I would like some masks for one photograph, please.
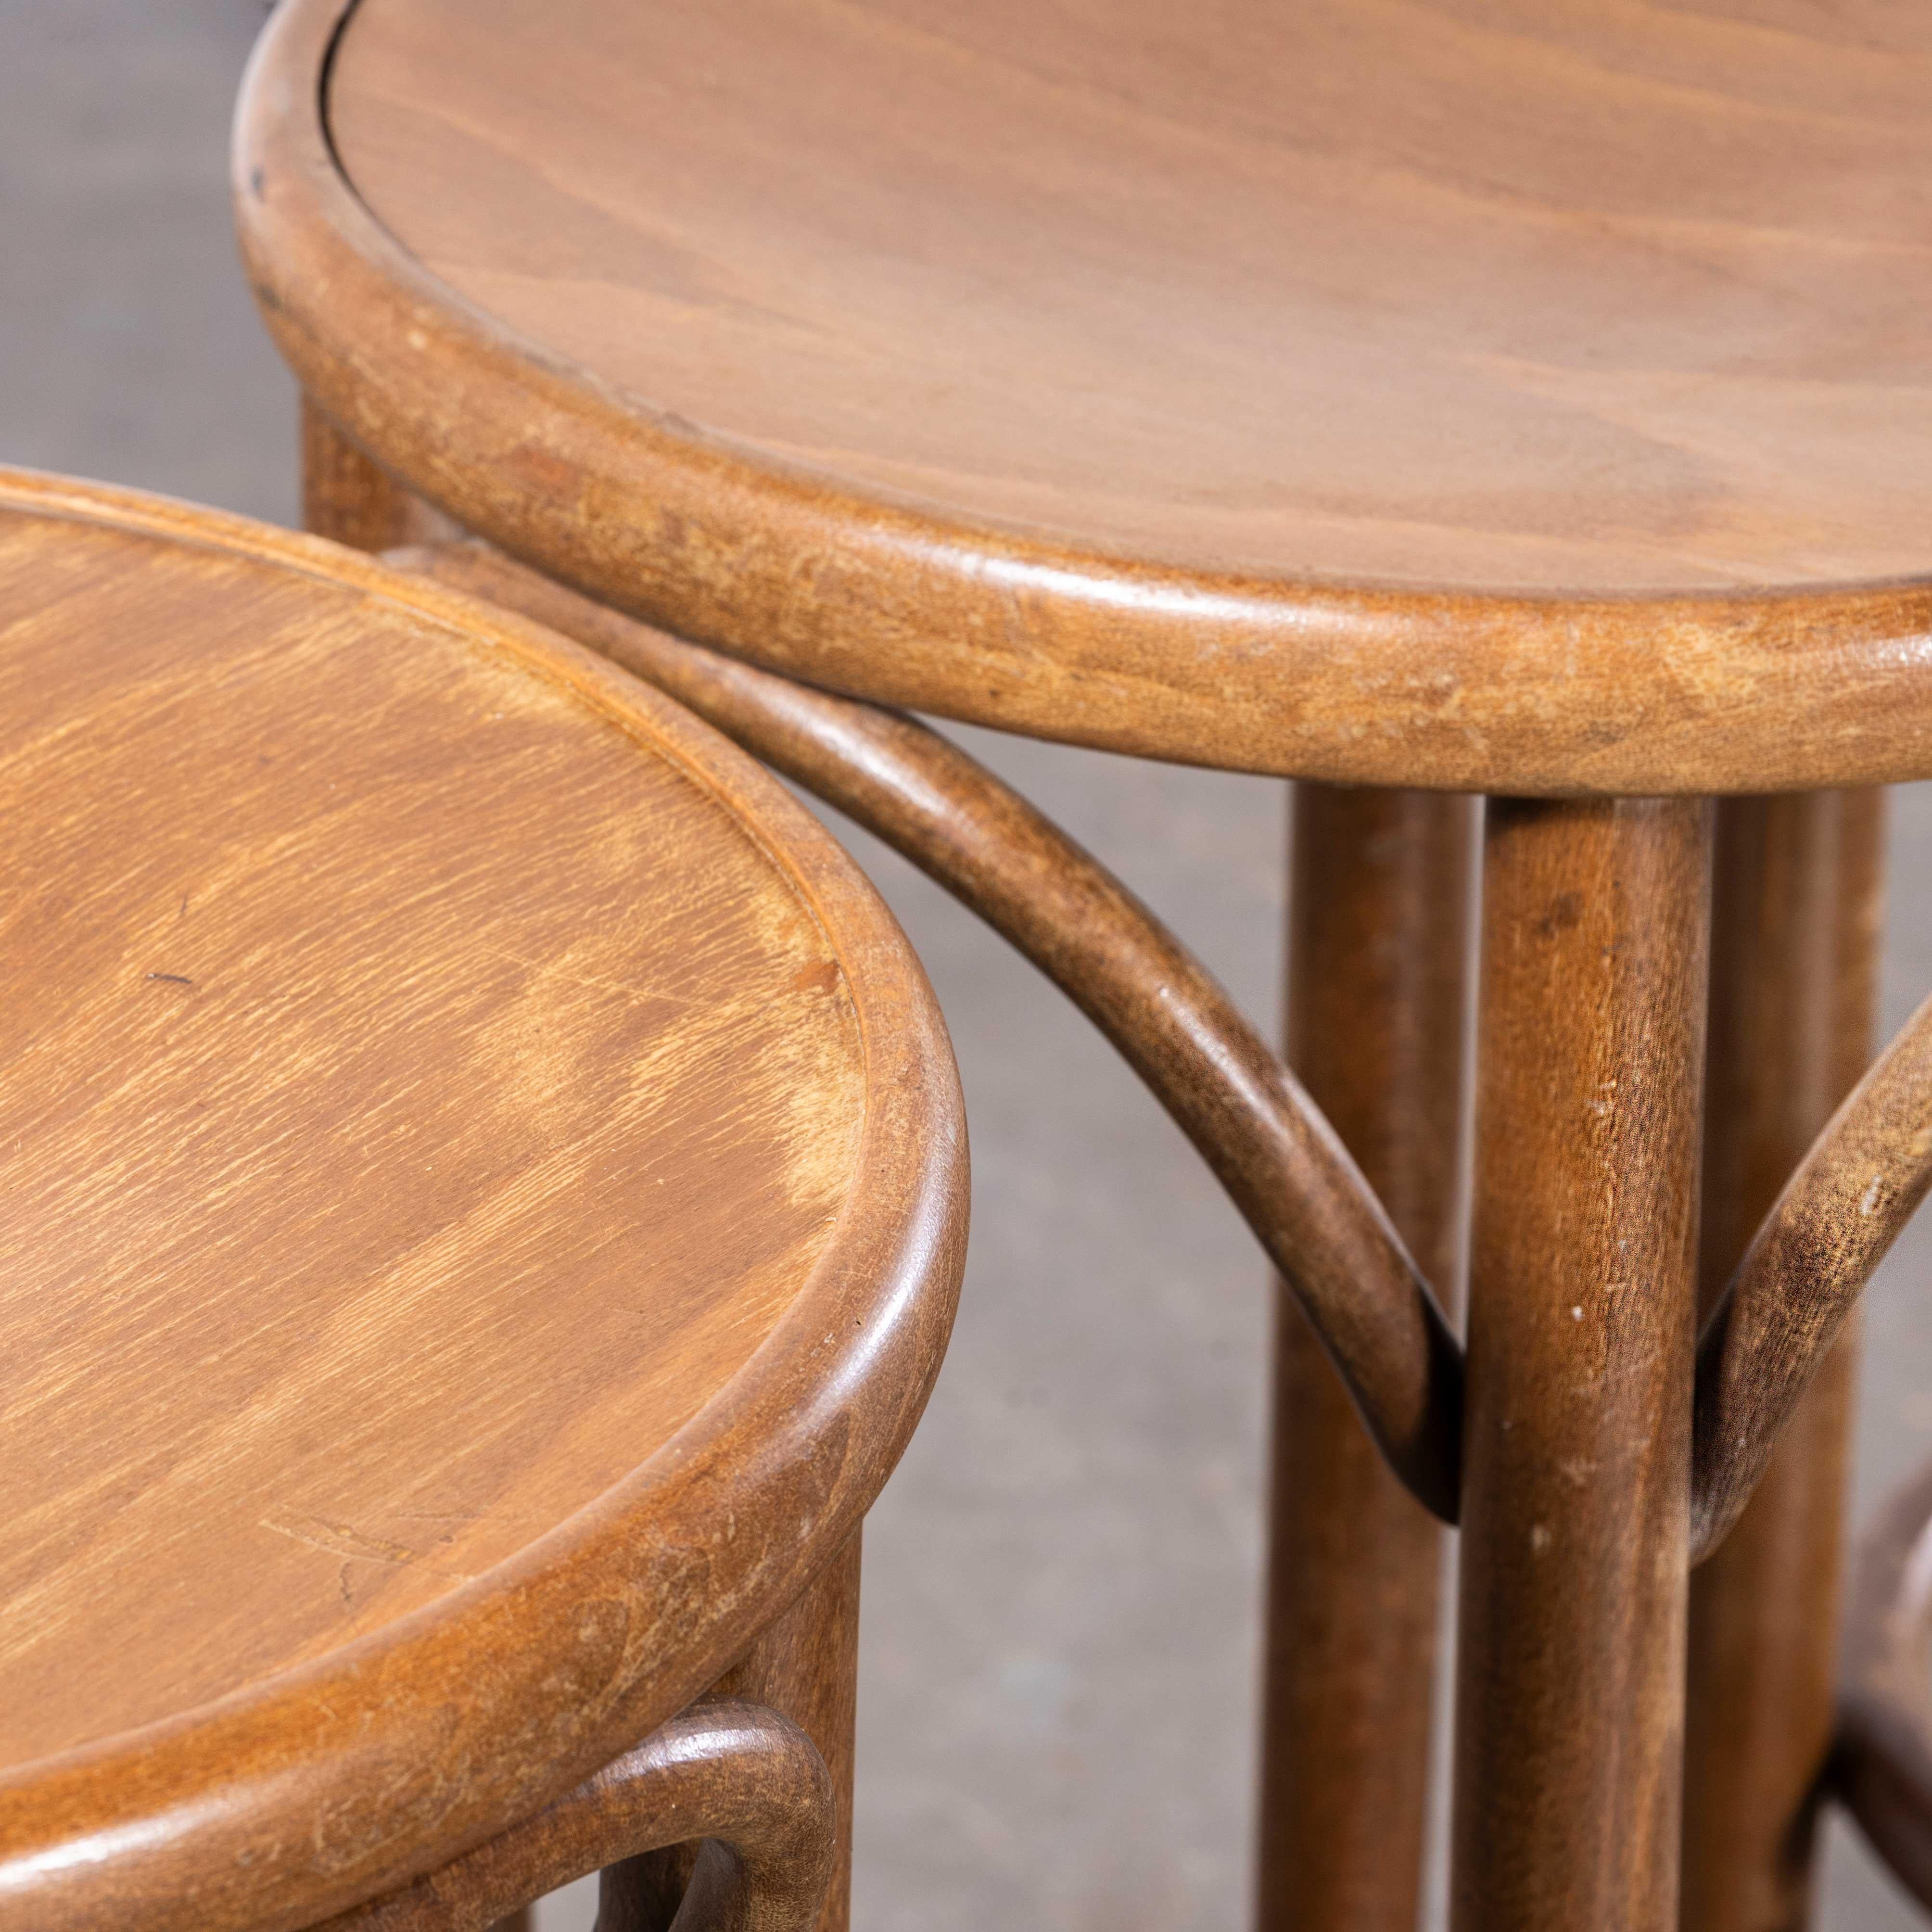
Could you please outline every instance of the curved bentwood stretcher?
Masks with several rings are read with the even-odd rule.
[[[394,560],[530,614],[602,651],[672,695],[911,859],[1034,961],[1106,1032],[1207,1159],[1310,1316],[1390,1466],[1419,1500],[1447,1523],[1457,1520],[1463,1356],[1439,1305],[1353,1161],[1295,1080],[1199,962],[1103,867],[967,754],[912,718],[800,686],[623,617],[475,544],[399,552]],[[1694,1561],[1709,1555],[1740,1514],[1787,1418],[1872,1274],[1932,1186],[1932,998],[1929,997],[1838,1112],[1762,1224],[1699,1342],[1691,1502]]]
[[[1932,777],[1932,590],[1922,578],[1540,595],[1160,566],[840,480],[692,423],[516,332],[434,273],[364,205],[334,150],[325,107],[330,62],[355,10],[344,0],[293,0],[259,52],[238,125],[236,190],[244,248],[260,302],[322,426],[474,534],[400,551],[398,562],[538,619],[643,676],[903,852],[1039,964],[1107,1034],[1207,1159],[1300,1303],[1389,1468],[1419,1502],[1465,1531],[1454,1863],[1459,1926],[1660,1922],[1675,1911],[1688,1574],[1735,1525],[1864,1286],[1932,1184],[1932,1000],[1921,1008],[1817,1133],[1697,1328],[1695,1268],[1714,797]],[[1469,1342],[1322,1111],[1187,950],[1093,859],[962,751],[897,706],[1116,750],[1314,781],[1487,794]],[[1834,1768],[1848,1799],[1908,1879],[1932,1842],[1932,1758],[1856,1666]],[[1544,1431],[1539,1459],[1512,1454],[1510,1432],[1528,1417]]]
[[[1433,1294],[1350,1156],[1294,1078],[1198,962],[1098,862],[966,753],[914,718],[793,682],[623,616],[472,542],[401,550],[392,560],[540,620],[634,670],[906,855],[1031,958],[1105,1031],[1206,1159],[1307,1313],[1390,1466],[1419,1501],[1446,1522],[1456,1520],[1465,1370],[1462,1352]],[[1867,1282],[1932,1186],[1932,999],[1926,1000],[1841,1106],[1767,1215],[1700,1338],[1696,1355],[1690,1498],[1692,1561],[1711,1554],[1743,1510],[1790,1415]],[[1839,1763],[1863,1766],[1868,1789],[1885,1741],[1856,1725]],[[1932,1844],[1932,1779],[1915,1784],[1924,1843]],[[1892,1856],[1895,1837],[1879,1829],[1874,1841]],[[1895,1780],[1906,1775],[1896,1753],[1883,1760]]]

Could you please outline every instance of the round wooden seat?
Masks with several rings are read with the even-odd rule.
[[[702,1690],[849,1534],[910,1432],[944,1346],[963,1239],[963,1133],[950,1057],[923,977],[887,913],[826,833],[745,756],[654,693],[550,634],[322,542],[148,499],[0,474],[0,808],[8,827],[0,1198],[0,1924],[299,1926],[444,1862],[572,1786]]]
[[[232,178],[244,251],[266,317],[305,390],[309,515],[371,548],[419,533],[421,498],[488,542],[427,544],[414,560],[606,649],[878,832],[1014,941],[1102,1027],[1209,1159],[1307,1320],[1279,1324],[1256,1906],[1262,1924],[1397,1932],[1420,1910],[1438,1550],[1391,1478],[1461,1530],[1449,1891],[1457,1932],[1677,1922],[1727,1929],[1803,1920],[1822,1767],[1835,1764],[1829,1651],[1849,1354],[1823,1355],[1885,1218],[1932,1178],[1925,1009],[1865,1079],[1881,784],[1932,776],[1932,257],[1926,220],[1932,14],[1890,0],[1619,7],[1602,0],[1226,0],[1220,5],[799,0],[286,0],[244,88]],[[1296,790],[1288,1012],[1303,1092],[1180,945],[1088,855],[949,740],[892,705],[1120,751],[1317,781]],[[1863,1760],[1909,1875],[1932,1826],[1919,1740],[1880,1712]],[[1440,1304],[1468,1266],[1466,1345]],[[1466,800],[1486,793],[1478,884]]]
[[[296,0],[266,42],[242,108],[236,184],[245,248],[272,322],[311,393],[382,463],[497,542],[656,622],[842,688],[1018,729],[1202,762],[1348,780],[1512,790],[1718,790],[1922,776],[1932,769],[1932,682],[1916,676],[1932,633],[1932,350],[1925,208],[1932,21],[1876,0],[1830,12],[1765,0],[1713,16],[1455,1],[1396,15],[1346,0],[1187,14],[1152,0],[1089,18],[1062,5],[814,7],[599,0]]]

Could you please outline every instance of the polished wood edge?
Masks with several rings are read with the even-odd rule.
[[[1760,1227],[1699,1340],[1694,1460],[1693,1559],[1715,1549],[1746,1504],[1790,1414],[1872,1274],[1932,1186],[1932,998],[1928,998],[1823,1128]]]
[[[1450,1868],[1451,1932],[1662,1932],[1677,1916],[1684,1719],[1692,1372],[1713,814],[1708,802],[1490,800],[1484,818],[1462,1534],[1460,1540]]]
[[[463,532],[450,520],[396,483],[370,458],[346,439],[304,394],[299,408],[298,438],[302,528],[364,552],[376,553],[409,544],[456,540]]]
[[[906,716],[812,689],[628,619],[477,544],[466,544],[394,553],[408,566],[538,617],[647,680],[894,846],[1010,940],[1093,1019],[1190,1137],[1300,1301],[1392,1468],[1427,1508],[1454,1520],[1460,1439],[1460,1351],[1436,1300],[1359,1168],[1306,1093],[1200,963],[1111,874],[1019,796],[947,740]]]
[[[1896,1880],[1924,1906],[1932,1910],[1932,1676],[1928,1676],[1928,1647],[1932,1646],[1932,1462],[1928,1462],[1894,1490],[1856,1546],[1840,1674],[1837,1736],[1824,1781],[1831,1794],[1846,1808]]]
[[[478,1932],[514,1910],[576,1879],[659,1847],[693,1839],[714,1840],[724,1856],[703,1858],[676,1924],[691,1932],[753,1924],[766,1932],[810,1932],[832,1868],[835,1802],[831,1778],[809,1737],[782,1714],[742,1700],[708,1698],[699,1701],[545,1810],[447,1866],[386,1896],[331,1918],[315,1932]]]
[[[675,705],[564,638],[337,544],[143,494],[0,470],[0,511],[95,523],[303,573],[404,608],[570,690],[712,793],[798,889],[844,969],[864,1047],[867,1106],[854,1182],[824,1253],[771,1335],[717,1397],[628,1478],[517,1556],[388,1628],[205,1706],[0,1774],[0,1932],[74,1932],[133,1912],[153,1932],[282,1932],[447,1862],[560,1794],[703,1692],[851,1534],[910,1437],[944,1354],[963,1267],[968,1201],[964,1110],[944,1026],[919,962],[874,890],[818,822],[752,760]]]
[[[830,688],[980,723],[1132,753],[1342,783],[1552,796],[1748,792],[1932,776],[1932,585],[1921,581],[1751,592],[1538,598],[1194,573],[923,513],[907,504],[846,494],[616,391],[508,329],[437,280],[376,222],[336,164],[324,118],[327,64],[353,0],[284,0],[251,61],[237,112],[232,173],[242,252],[266,321],[308,392],[347,435],[465,526],[633,614]]]

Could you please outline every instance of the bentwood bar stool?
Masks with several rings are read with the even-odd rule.
[[[1833,1687],[1850,1307],[1932,1172],[1932,1019],[1922,1012],[1850,1100],[1869,1056],[1880,786],[1932,771],[1932,10],[1872,0],[1634,9],[1584,0],[1310,0],[1305,4],[913,0],[284,0],[245,85],[235,184],[244,253],[266,316],[306,388],[312,518],[537,616],[630,665],[898,844],[1036,959],[1111,1035],[1211,1161],[1282,1274],[1258,1903],[1268,1932],[1410,1932],[1416,1912],[1439,1539],[1424,1511],[1461,1526],[1452,1888],[1461,1932],[1785,1928],[1806,1916],[1812,1809],[1835,1790],[1932,1904],[1932,1778],[1908,1497],[1868,1556],[1846,1687]],[[1048,823],[904,710],[1297,781],[1287,1072],[1174,939]],[[1475,1089],[1466,1345],[1454,1328],[1463,1094]]]
[[[696,1925],[806,1932],[842,1900],[859,1523],[916,1420],[948,1334],[964,1236],[964,1138],[952,1058],[925,980],[889,914],[818,824],[745,754],[646,687],[554,634],[330,544],[148,497],[0,472],[0,812],[7,828],[0,963],[7,1019],[0,1148],[0,1924],[11,1932],[269,1932],[321,1923],[369,1932],[464,1932],[602,1867],[605,1926]]]

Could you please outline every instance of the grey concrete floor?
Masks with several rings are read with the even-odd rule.
[[[855,1915],[860,1932],[957,1932],[996,1925],[1084,1932],[1238,1927],[1247,1919],[1266,1312],[1262,1266],[1244,1232],[1176,1133],[1076,1015],[1006,950],[894,857],[856,834],[851,839],[926,958],[953,1028],[969,1100],[975,1163],[974,1251],[957,1336],[928,1417],[867,1530]],[[0,459],[146,485],[286,522],[293,517],[293,392],[255,321],[230,242],[224,170],[229,104],[264,8],[256,0],[0,0]],[[976,749],[1109,861],[1198,949],[1252,1014],[1270,1014],[1279,952],[1283,796],[1277,784],[1147,766],[966,734]],[[1932,1232],[1910,1234],[1872,1292],[1857,1485],[1861,1511],[1932,1444]],[[1932,981],[1932,794],[1898,795],[1883,1017],[1894,1027]],[[1899,1932],[1918,1921],[1843,1829],[1833,1829],[1821,1922],[1836,1932]],[[581,1888],[546,1903],[544,1932],[589,1924]]]

